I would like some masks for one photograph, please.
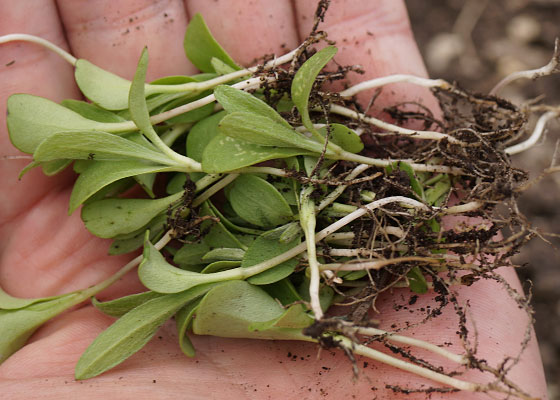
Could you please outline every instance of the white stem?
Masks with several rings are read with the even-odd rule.
[[[23,41],[38,44],[57,54],[66,61],[72,65],[75,66],[77,59],[69,53],[63,49],[57,46],[51,42],[42,38],[32,35],[19,33],[15,33],[2,36],[0,36],[0,44],[5,43],[16,41]]]
[[[467,203],[449,207],[433,207],[434,210],[438,210],[445,214],[456,214],[469,212],[474,211],[482,207],[483,203],[478,201],[474,201]]]
[[[214,94],[212,94],[205,97],[159,114],[155,115],[150,118],[152,124],[155,125],[162,122],[179,115],[198,108],[216,101]],[[243,90],[258,87],[265,81],[274,81],[276,78],[270,77],[264,79],[260,77],[251,78],[235,84],[232,87]]]
[[[414,84],[420,86],[431,88],[432,87],[437,87],[447,89],[451,87],[449,83],[441,79],[432,79],[424,78],[412,75],[402,74],[396,74],[361,82],[339,93],[340,97],[351,97],[360,92],[366,90],[394,83],[403,82]]]
[[[222,189],[230,183],[234,181],[240,174],[228,174],[228,175],[196,198],[193,201],[192,205],[195,207],[201,204]]]
[[[374,328],[366,328],[358,327],[356,330],[358,334],[370,336],[383,336],[392,341],[424,349],[432,352],[459,364],[465,365],[469,362],[464,356],[453,353],[443,348],[426,341],[400,335]]]
[[[549,111],[540,116],[532,133],[530,137],[526,140],[522,142],[507,148],[505,150],[506,153],[511,155],[520,153],[530,148],[536,144],[542,135],[549,120],[560,116],[560,112],[556,111]]]
[[[467,144],[451,136],[444,133],[433,131],[421,131],[413,130],[397,126],[369,116],[339,105],[331,105],[330,110],[334,113],[354,119],[359,120],[378,127],[389,132],[412,137],[416,139],[441,140],[446,139],[451,143],[465,145]]]
[[[521,79],[534,79],[560,72],[560,40],[556,38],[554,53],[552,58],[548,64],[540,68],[529,70],[515,72],[505,77],[497,84],[494,87],[490,92],[491,95],[497,95],[506,86],[516,80]]]
[[[320,266],[321,270],[349,271],[378,270],[388,265],[395,264],[402,262],[409,262],[413,261],[426,262],[434,264],[440,264],[445,261],[443,259],[415,256],[411,256],[407,257],[401,257],[383,260],[367,261],[351,263],[336,263],[324,264]],[[336,249],[332,249],[329,254],[336,256],[353,256],[353,254],[345,255],[345,252],[343,251],[338,254],[334,254]],[[354,250],[353,248],[348,250]],[[345,250],[347,249],[340,249]]]

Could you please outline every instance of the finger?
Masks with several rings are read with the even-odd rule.
[[[361,81],[387,75],[400,73],[421,76],[428,76],[412,33],[404,3],[398,0],[333,0],[319,29],[327,32],[329,40],[334,40],[339,50],[334,59],[341,65],[361,65],[366,73],[362,75],[352,74],[348,77],[351,82]],[[431,107],[436,106],[428,90],[407,84],[393,84],[385,87],[373,107],[377,109],[403,101],[417,101]],[[314,21],[315,3],[303,0],[296,0],[295,4],[299,36],[305,38],[310,32]],[[357,96],[363,105],[367,105],[375,90],[369,90]]]
[[[9,140],[5,119],[7,98],[14,93],[28,93],[45,97],[55,101],[80,96],[72,79],[72,67],[53,53],[35,44],[23,42],[0,44],[0,122],[0,180],[4,184],[0,193],[0,255],[4,249],[20,214],[42,199],[51,188],[66,185],[70,179],[70,174],[64,174],[50,178],[43,175],[40,169],[31,170],[22,180],[18,181],[18,173],[32,160],[24,159],[3,158],[6,156],[21,156],[22,154],[12,146]],[[27,33],[43,37],[64,48],[67,47],[53,0],[23,0],[21,1],[2,1],[2,11],[0,15],[0,35],[15,33]]]
[[[150,61],[147,75],[149,80],[168,75],[181,75],[194,73],[196,69],[185,57],[182,43],[187,23],[187,16],[181,0],[158,0],[124,1],[100,0],[96,1],[80,0],[57,0],[61,17],[70,46],[74,55],[88,60],[99,66],[128,79],[133,77],[140,54],[144,46],[148,46]]]
[[[255,63],[255,58],[273,54],[279,55],[285,53],[298,45],[298,39],[291,2],[287,0],[269,0],[256,2],[248,0],[210,2],[206,0],[185,0],[186,7],[190,16],[201,13],[216,39],[232,57],[237,62],[245,66]]]

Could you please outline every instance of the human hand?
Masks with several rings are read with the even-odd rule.
[[[27,345],[0,366],[0,391],[8,398],[95,398],[105,396],[124,398],[184,397],[191,398],[352,398],[398,398],[385,384],[408,387],[433,386],[429,381],[389,367],[372,363],[360,370],[360,379],[354,384],[350,365],[342,354],[333,355],[325,350],[317,360],[317,346],[298,343],[196,337],[197,359],[186,359],[177,346],[174,331],[167,326],[147,347],[116,368],[90,381],[73,381],[73,369],[80,355],[91,341],[113,321],[88,306],[67,313],[42,327]],[[6,3],[0,16],[0,34],[19,32],[35,34],[72,49],[73,54],[127,78],[132,78],[141,48],[147,44],[150,52],[149,80],[163,75],[195,73],[195,69],[185,58],[181,44],[188,16],[200,11],[218,40],[234,58],[247,66],[254,58],[266,53],[280,54],[297,46],[310,29],[315,2],[296,1],[294,11],[289,1],[231,2],[186,1],[186,7],[180,0],[123,2],[74,0],[58,0],[59,15],[54,2],[45,0],[21,0]],[[68,171],[49,179],[36,169],[17,182],[17,174],[29,160],[0,160],[0,175],[6,186],[0,197],[0,281],[7,292],[20,297],[36,297],[62,293],[86,287],[105,279],[125,263],[127,257],[106,257],[108,243],[89,234],[77,214],[67,217],[66,212],[73,175]],[[322,30],[329,31],[329,38],[337,41],[341,50],[335,59],[341,64],[361,64],[367,72],[361,79],[395,73],[426,74],[410,32],[403,4],[390,0],[333,2]],[[468,300],[479,337],[479,356],[495,366],[506,355],[515,355],[526,325],[526,316],[497,284],[480,282],[471,287],[458,289],[460,305]],[[0,46],[0,73],[4,84],[0,90],[2,108],[8,95],[17,92],[31,93],[59,101],[65,98],[80,98],[69,66],[55,56],[31,44],[16,43]],[[511,373],[510,378],[534,396],[545,396],[544,379],[536,342],[532,341],[522,360]],[[415,336],[441,344],[450,343],[459,352],[456,315],[447,308],[443,315],[411,331]],[[421,318],[405,310],[398,312],[391,308],[395,298],[410,297],[406,290],[398,290],[378,300],[379,318],[384,328]],[[426,93],[400,85],[377,100],[380,105],[402,100],[415,100]],[[133,272],[99,297],[110,298],[142,290]],[[3,155],[19,155],[9,143],[7,133],[1,131],[0,144]],[[473,393],[455,393],[441,396],[474,399]],[[420,298],[413,308],[418,309],[431,304],[431,299]],[[507,270],[503,275],[519,288],[514,272]],[[469,372],[463,378],[476,381],[476,374]],[[424,393],[405,398],[425,398]]]

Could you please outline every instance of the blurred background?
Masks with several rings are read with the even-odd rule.
[[[409,10],[412,26],[429,71],[430,76],[458,82],[462,87],[479,92],[487,92],[503,77],[514,71],[537,68],[549,63],[554,46],[554,39],[560,36],[560,0],[405,0]],[[532,280],[537,335],[546,372],[551,400],[560,400],[560,237],[546,236],[550,243],[537,238],[532,240],[522,252],[514,258],[515,264],[520,265],[519,273],[522,279]],[[520,201],[520,208],[534,227],[549,233],[560,234],[560,172],[547,177],[524,193]],[[502,96],[517,104],[544,95],[542,102],[560,106],[560,74],[535,81],[518,81],[503,90]],[[560,139],[560,123],[557,119],[548,125],[546,137],[534,148],[513,157],[514,165],[530,171],[532,179],[550,165],[556,144]]]

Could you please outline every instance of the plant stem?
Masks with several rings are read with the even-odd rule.
[[[193,200],[192,206],[195,207],[201,204],[226,186],[230,183],[234,181],[240,174],[229,174],[203,193]]]
[[[315,319],[320,320],[323,316],[323,312],[320,305],[319,296],[320,281],[319,264],[316,256],[315,235],[316,219],[314,202],[310,196],[316,188],[310,185],[302,189],[300,200],[300,224],[305,234],[307,253],[310,275],[309,293],[311,306]]]
[[[0,44],[5,43],[16,41],[23,41],[38,44],[57,54],[66,61],[72,65],[75,66],[77,60],[74,56],[67,52],[63,49],[57,46],[53,43],[40,37],[32,35],[20,33],[16,33],[0,36]]]
[[[378,127],[394,134],[398,134],[412,137],[416,139],[441,140],[446,139],[451,143],[463,145],[467,146],[467,144],[449,135],[440,132],[432,131],[421,131],[413,130],[397,126],[398,125],[391,124],[355,111],[339,105],[331,105],[329,110],[334,113],[345,116],[349,118],[356,119]]]
[[[340,185],[333,190],[326,196],[323,199],[316,208],[317,212],[322,210],[336,200],[344,191],[348,186],[346,185]],[[355,178],[366,170],[372,166],[365,164],[360,164],[353,169],[346,177],[345,180],[349,181]]]

